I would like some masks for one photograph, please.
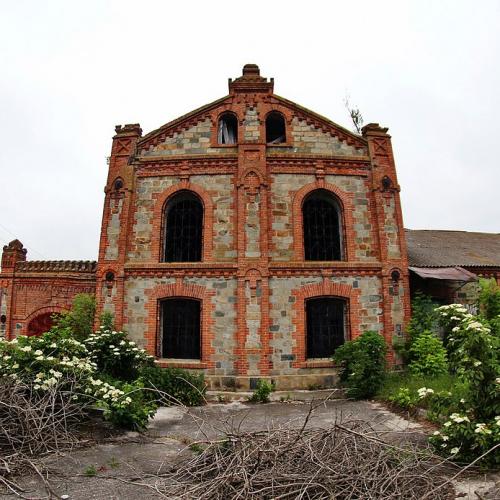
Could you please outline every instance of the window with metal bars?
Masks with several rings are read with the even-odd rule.
[[[200,334],[200,320],[201,306],[200,301],[193,299],[172,298],[161,301],[161,322],[162,330],[160,351],[163,358],[184,359],[200,359],[201,349],[200,345],[201,341]]]
[[[164,262],[192,262],[201,261],[202,253],[203,209],[200,199],[194,194],[188,191],[181,191],[172,198],[167,204],[165,214],[165,229]]]
[[[334,197],[327,190],[317,190],[310,194],[303,203],[303,210],[304,254],[305,260],[320,261],[327,261],[342,260],[341,214],[340,208]]]
[[[331,357],[337,347],[343,344],[345,340],[345,320],[346,302],[342,299],[327,297],[308,299],[306,303],[307,342],[306,344],[307,358],[324,358]]]

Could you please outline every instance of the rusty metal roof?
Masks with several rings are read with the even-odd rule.
[[[422,278],[427,279],[431,279],[446,280],[468,282],[477,280],[479,278],[474,274],[459,266],[435,268],[417,267],[409,266],[409,269]]]
[[[417,267],[452,267],[456,266],[467,267],[500,267],[500,234],[445,230],[413,230],[405,229],[407,242],[409,265]]]

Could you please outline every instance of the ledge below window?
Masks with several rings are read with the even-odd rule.
[[[208,367],[207,363],[200,360],[180,359],[173,359],[159,358],[154,361],[156,365],[162,368],[171,368],[194,369],[204,369]]]

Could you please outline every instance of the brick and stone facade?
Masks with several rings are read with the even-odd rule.
[[[307,358],[305,303],[317,297],[338,297],[346,303],[345,339],[353,339],[365,330],[377,330],[391,345],[393,336],[401,335],[409,315],[408,264],[397,177],[388,130],[376,124],[367,125],[359,136],[312,112],[274,94],[274,82],[261,77],[256,65],[245,65],[242,76],[229,83],[229,95],[144,135],[138,124],[118,126],[113,138],[106,189],[98,261],[81,271],[62,269],[60,273],[23,268],[25,255],[16,254],[18,263],[2,269],[0,306],[6,311],[6,335],[26,333],[26,323],[39,307],[67,307],[68,292],[63,300],[56,290],[39,302],[25,291],[22,300],[17,298],[19,285],[35,287],[43,280],[51,286],[95,290],[99,313],[106,309],[114,314],[117,327],[127,330],[134,340],[158,357],[161,334],[160,301],[175,297],[196,299],[201,305],[201,359],[159,359],[161,365],[203,370],[213,387],[250,387],[260,378],[272,378],[281,389],[331,383],[336,372],[329,358]],[[162,257],[165,240],[165,206],[179,192],[192,192],[203,205],[203,242],[200,262],[164,262]],[[343,258],[332,261],[305,260],[302,209],[304,201],[317,190],[330,194],[338,205]],[[233,144],[219,144],[218,123],[224,112],[236,116],[238,140]],[[266,118],[272,113],[279,114],[286,124],[282,141],[266,144]]]

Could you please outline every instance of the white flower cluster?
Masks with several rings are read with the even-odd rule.
[[[88,359],[86,358],[79,358],[74,355],[71,359],[67,356],[63,356],[62,360],[60,361],[60,365],[71,368],[76,368],[84,371],[91,372],[96,369],[96,364]]]
[[[483,434],[485,435],[492,434],[492,432],[485,423],[478,423],[475,425],[475,429],[474,432],[478,434]]]
[[[89,380],[94,389],[88,388],[84,391],[88,394],[92,394],[97,398],[101,398],[107,402],[115,404],[119,403],[120,405],[124,406],[129,404],[133,401],[130,397],[122,398],[126,394],[119,389],[99,379],[95,379],[91,377]]]
[[[35,376],[35,380],[34,389],[39,390],[37,389],[47,390],[57,384],[59,379],[63,377],[63,373],[60,372],[53,369],[50,369],[48,374],[44,373],[45,372],[40,372]]]
[[[153,358],[153,356],[148,355],[145,350],[137,347],[135,341],[119,340],[117,338],[117,345],[113,344],[109,344],[109,353],[115,356],[128,355],[133,357],[138,360],[142,358]],[[110,339],[115,336],[119,337],[123,335],[123,332],[119,332],[107,330],[101,325],[101,330],[89,335],[89,336],[85,341],[85,343],[89,348],[91,350],[99,346],[101,339]],[[92,357],[96,358],[97,354]]]
[[[418,395],[421,400],[429,395],[434,393],[434,390],[430,388],[422,387],[417,390]]]
[[[449,418],[450,420],[444,423],[444,427],[448,427],[453,424],[451,423],[453,422],[458,423],[469,422],[470,424],[470,420],[467,416],[463,416],[457,413],[452,413]]]

